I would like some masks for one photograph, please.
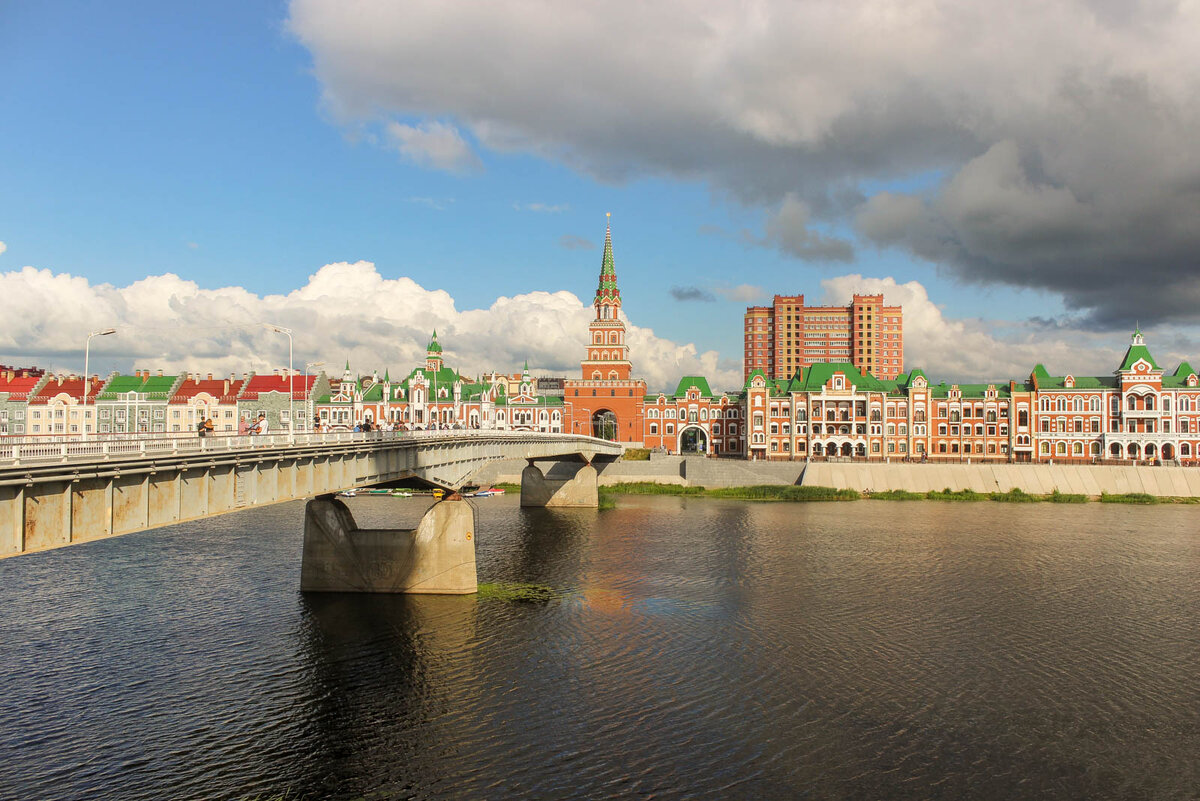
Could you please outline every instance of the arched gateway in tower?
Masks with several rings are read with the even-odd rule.
[[[580,379],[569,379],[564,385],[564,405],[572,432],[597,435],[597,419],[604,418],[600,428],[608,435],[602,438],[638,445],[644,441],[643,410],[646,392],[646,382],[633,378],[626,339],[625,325],[621,316],[622,305],[613,256],[610,219],[606,232],[599,281],[593,302],[594,316],[588,327],[587,349],[581,364]]]

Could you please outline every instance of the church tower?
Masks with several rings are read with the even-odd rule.
[[[593,303],[596,315],[589,325],[589,343],[586,357],[581,363],[581,377],[585,380],[628,380],[631,376],[631,366],[625,341],[625,327],[620,315],[622,302],[616,276],[611,237],[611,214],[609,214],[598,286]]]

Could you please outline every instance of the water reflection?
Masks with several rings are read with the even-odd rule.
[[[909,503],[775,504],[651,497],[623,499],[614,510],[521,510],[512,497],[477,504],[479,579],[549,584],[564,594],[551,604],[490,603],[471,596],[303,595],[298,592],[301,504],[290,504],[0,562],[0,798],[240,798],[289,792],[293,798],[800,798],[1193,798],[1200,783],[1200,627],[1200,508]],[[365,526],[411,527],[428,505],[416,499],[356,498],[354,515]]]

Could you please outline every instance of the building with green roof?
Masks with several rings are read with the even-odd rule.
[[[175,375],[151,374],[150,370],[140,370],[131,375],[113,374],[93,400],[96,410],[98,430],[100,434],[167,433],[167,405],[185,376]]]

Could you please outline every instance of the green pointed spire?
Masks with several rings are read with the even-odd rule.
[[[602,261],[602,265],[597,292],[597,299],[603,296],[614,297],[619,297],[619,292],[615,270],[615,263],[613,255],[611,237],[611,213],[607,214],[609,221],[606,227],[606,233]]]
[[[436,328],[433,332],[430,342],[427,348],[427,352],[432,353],[442,353],[442,348],[438,342],[437,337]]]
[[[386,382],[390,383],[390,373],[389,369],[385,368],[385,375],[383,380]]]

